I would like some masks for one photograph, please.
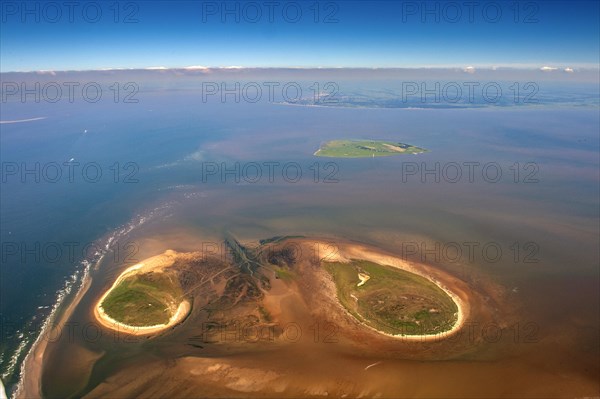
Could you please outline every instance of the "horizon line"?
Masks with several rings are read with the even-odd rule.
[[[461,70],[466,73],[473,73],[479,70],[489,71],[504,70],[519,70],[553,72],[563,72],[572,73],[578,71],[596,71],[600,70],[600,66],[596,64],[589,64],[569,65],[561,63],[549,63],[545,64],[496,64],[478,65],[474,64],[470,65],[433,65],[411,66],[333,66],[214,66],[204,66],[200,65],[168,67],[164,66],[134,67],[103,67],[87,69],[54,69],[22,70],[2,71],[0,68],[0,74],[21,73],[53,74],[57,73],[74,72],[99,72],[122,71],[165,71],[182,70],[191,71],[234,70],[269,70],[278,69],[283,70],[287,69],[300,70],[333,70],[337,69],[354,70],[420,70],[424,69],[439,70]]]

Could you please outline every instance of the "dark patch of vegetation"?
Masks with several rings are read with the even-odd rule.
[[[270,313],[262,306],[259,306],[258,309],[261,316],[263,320],[269,323],[272,322],[272,317]]]
[[[281,267],[285,266],[290,267],[294,265],[297,261],[296,257],[296,253],[293,248],[288,247],[284,247],[280,249],[270,249],[267,254],[267,261],[271,264]]]
[[[295,238],[303,238],[306,236],[298,235],[287,235],[283,236],[275,236],[270,238],[264,239],[262,239],[258,242],[262,245],[268,244],[271,243],[275,243],[279,242],[283,240]]]

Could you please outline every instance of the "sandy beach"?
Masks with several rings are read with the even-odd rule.
[[[64,325],[69,319],[74,310],[91,285],[91,279],[84,279],[84,283],[75,297],[67,307],[57,323],[53,327],[51,319],[38,337],[32,348],[25,358],[22,369],[23,373],[21,380],[21,384],[17,387],[15,398],[21,399],[42,398],[41,385],[41,381],[43,366],[44,355],[48,344],[46,337],[54,335],[55,331],[62,331]]]

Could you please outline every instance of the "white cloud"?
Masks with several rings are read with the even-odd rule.
[[[201,66],[199,65],[197,66],[188,66],[183,68],[183,69],[188,70],[208,70],[209,68],[205,66]]]
[[[130,70],[133,68],[114,68],[107,67],[98,69],[100,71],[121,71]]]
[[[547,66],[542,66],[540,69],[541,71],[548,72],[557,70],[559,68]]]
[[[203,161],[205,158],[205,151],[201,150],[198,150],[193,153],[188,155],[183,159],[186,161]]]
[[[473,66],[468,66],[463,69],[463,71],[467,73],[473,74],[476,70]]]
[[[162,66],[157,66],[153,67],[149,67],[145,68],[147,70],[164,70],[169,69],[169,68]]]
[[[568,73],[572,73],[574,72],[573,68],[568,67],[563,70]]]

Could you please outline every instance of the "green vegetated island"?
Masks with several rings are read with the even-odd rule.
[[[166,325],[176,311],[179,300],[182,294],[180,287],[171,277],[164,273],[147,272],[133,275],[121,281],[102,302],[103,311],[113,319],[134,327],[158,325]]]
[[[324,267],[332,276],[336,286],[338,299],[345,308],[358,320],[380,331],[395,335],[427,335],[443,333],[452,329],[457,321],[458,306],[445,292],[429,280],[415,274],[395,268],[367,261],[354,259],[350,263],[330,262],[323,262]]]
[[[325,157],[348,158],[380,157],[385,156],[390,156],[406,154],[421,154],[429,150],[408,144],[396,142],[371,140],[334,140],[325,143],[313,154],[316,156]]]

